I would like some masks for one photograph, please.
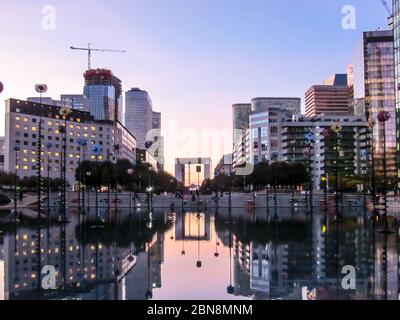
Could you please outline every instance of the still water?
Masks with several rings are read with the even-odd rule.
[[[280,208],[277,212],[262,210],[251,212],[227,209],[216,212],[189,212],[162,210],[148,211],[106,210],[101,212],[102,222],[100,228],[94,212],[68,211],[69,223],[59,223],[57,210],[51,213],[51,219],[45,218],[40,224],[26,217],[14,224],[12,213],[0,212],[1,223],[0,228],[0,299],[83,299],[87,300],[202,299],[381,299],[399,300],[399,226],[397,218],[390,217],[387,224],[393,233],[381,233],[383,226],[382,219],[375,213],[354,210],[343,212],[340,220],[336,221],[335,214],[316,211],[311,214],[305,211]],[[346,290],[342,284],[345,275],[341,273],[344,266],[354,266],[356,274],[356,290]],[[54,266],[56,290],[43,290],[43,280],[46,275],[39,272],[46,266]]]

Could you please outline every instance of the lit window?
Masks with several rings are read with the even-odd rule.
[[[18,123],[17,125],[16,123],[15,128],[20,129],[20,125]]]
[[[32,131],[37,131],[37,127],[32,127]]]

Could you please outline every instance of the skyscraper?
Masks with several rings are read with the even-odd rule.
[[[115,122],[122,120],[122,93],[121,80],[114,76],[110,70],[104,69],[98,69],[94,70],[88,70],[84,75],[85,80],[84,95],[88,100],[89,110],[95,120],[107,120]]]
[[[397,177],[396,154],[397,143],[396,134],[395,82],[394,79],[395,72],[394,63],[394,38],[392,30],[364,32],[362,40],[356,51],[354,59],[354,97],[356,101],[362,99],[364,103],[364,110],[367,120],[374,123],[371,134],[372,142],[372,155],[374,162],[375,173],[379,176],[382,175],[384,168],[384,151],[383,137],[386,132],[386,168],[389,179]],[[385,125],[385,132],[383,129],[383,125],[377,121],[377,115],[381,108],[390,113],[392,117]]]
[[[339,114],[344,115],[349,114],[350,110],[349,106],[350,98],[350,89],[348,86],[346,74],[337,74],[324,81],[324,85],[314,85],[305,93],[305,105],[306,103],[305,112],[306,116],[313,117],[323,114]]]
[[[393,0],[394,26],[394,48],[396,48],[394,53],[395,61],[395,82],[396,112],[397,134],[397,163],[400,164],[400,49],[399,51],[400,45],[400,0]],[[400,170],[398,167],[398,176],[400,179]]]
[[[138,144],[138,148],[145,149],[145,144],[147,139],[147,135],[149,130],[153,129],[153,107],[151,99],[147,91],[142,90],[138,88],[133,88],[125,93],[125,126],[137,139]]]

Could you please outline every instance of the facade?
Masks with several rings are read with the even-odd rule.
[[[123,157],[131,161],[136,160],[136,139],[119,123],[115,124],[110,121],[95,121],[91,113],[75,110],[65,119],[59,115],[60,107],[45,105],[12,99],[8,99],[6,103],[5,150],[5,171],[10,172],[17,170],[17,174],[21,177],[36,176],[37,140],[39,117],[42,116],[42,171],[44,177],[48,175],[52,178],[60,178],[62,139],[59,128],[66,125],[66,147],[67,153],[66,178],[70,185],[75,184],[75,171],[81,160],[96,160],[91,151],[93,145],[100,145],[104,148],[97,160],[101,161],[109,160],[114,162]],[[88,140],[88,146],[82,150],[77,141],[80,137]],[[21,148],[17,158],[18,164],[16,162],[14,150],[17,145]],[[114,148],[116,144],[121,145],[117,154]],[[51,147],[47,149],[46,144],[51,142]]]
[[[215,170],[214,171],[228,176],[232,175],[232,154],[225,154],[220,160],[215,168]]]
[[[116,123],[117,121],[122,122],[122,91],[121,80],[114,76],[110,70],[104,69],[97,69],[95,70],[88,70],[84,75],[85,80],[84,95],[88,100],[89,110],[94,119],[100,121],[107,120]]]
[[[263,97],[261,98],[256,98],[252,99],[252,103],[251,112],[254,113],[265,112],[269,110],[270,108],[274,108],[286,110],[294,114],[301,114],[301,98],[272,97]]]
[[[59,100],[55,100],[50,97],[42,97],[42,99],[39,97],[31,97],[27,98],[27,101],[30,102],[40,103],[53,106],[66,107],[82,111],[90,111],[89,108],[89,102],[87,98],[85,98],[85,96],[81,94],[61,94],[60,98]]]
[[[395,61],[395,87],[396,109],[396,113],[397,135],[396,133],[397,139],[397,164],[400,164],[400,50],[395,49],[394,53]],[[393,0],[393,10],[394,16],[393,20],[394,24],[394,48],[400,48],[400,0]],[[400,168],[397,168],[397,175],[400,179]]]
[[[137,149],[136,154],[136,161],[144,163],[145,162],[151,165],[151,166],[156,173],[159,169],[157,159],[150,153],[147,150],[143,149]]]
[[[314,189],[320,190],[320,182],[322,177],[333,177],[337,171],[341,176],[368,175],[371,158],[368,154],[369,145],[368,140],[368,126],[364,117],[344,116],[327,116],[316,118],[309,118],[300,116],[287,119],[283,125],[282,130],[282,152],[283,160],[289,162],[297,162],[306,164],[309,169],[312,173]],[[341,124],[341,129],[337,136],[330,131],[331,127]],[[312,133],[312,138],[311,143],[308,143],[307,134]]]
[[[153,107],[151,99],[147,91],[141,90],[138,88],[133,88],[125,93],[125,125],[130,132],[136,136],[138,143],[138,147],[141,149],[145,149],[145,144],[147,140],[147,135],[149,131],[153,128]]]
[[[314,85],[305,93],[305,102],[306,106],[305,111],[305,116],[312,117],[324,114],[340,114],[345,115],[350,113],[349,103],[351,99],[351,93],[350,89],[347,85],[347,80],[345,81],[340,78],[336,80],[332,79],[324,82],[327,84],[321,85]]]
[[[287,110],[273,107],[268,107],[263,112],[253,113],[250,116],[250,145],[249,152],[250,150],[249,158],[251,163],[255,165],[261,162],[279,161],[283,161],[282,146],[282,130],[284,121],[293,115]]]
[[[258,147],[254,148],[254,143],[258,141],[259,139],[255,129],[258,121],[266,121],[265,119],[261,120],[257,119],[256,118],[266,114],[272,109],[279,110],[293,114],[300,114],[301,110],[301,98],[269,97],[259,97],[252,99],[251,104],[235,104],[232,106],[233,116],[233,170],[238,166],[249,162],[253,163],[255,158],[257,162],[262,161],[263,155],[265,156],[265,149],[262,155]],[[273,155],[275,159],[276,153],[270,154],[269,160]],[[275,144],[273,149],[276,149]]]
[[[78,110],[82,111],[86,111],[89,112],[89,101],[84,95],[78,94],[63,94],[60,96],[60,100],[62,104],[62,105],[72,107],[70,108]]]
[[[250,129],[243,129],[240,134],[236,134],[236,139],[233,148],[233,163],[232,161],[233,171],[234,171],[236,167],[243,165],[250,162]]]
[[[41,97],[43,98],[37,97],[28,97],[27,100],[29,102],[39,103],[41,102],[42,104],[56,106],[63,106],[62,102],[59,100],[54,100],[53,98],[49,97]]]
[[[195,166],[199,166],[202,167],[202,173],[204,181],[212,177],[211,169],[212,171],[212,160],[209,158],[175,158],[175,177],[177,181],[182,182],[186,186],[191,186],[191,180],[193,175],[196,174],[196,169],[192,168]]]
[[[248,103],[244,104],[234,104],[232,107],[232,115],[233,125],[232,123],[233,133],[232,135],[233,139],[233,167],[235,168],[237,165],[246,163],[246,158],[245,137],[248,137],[249,127],[249,117],[251,113],[251,109],[252,105]]]
[[[359,103],[363,103],[363,110],[366,116],[367,121],[373,124],[371,134],[373,148],[372,153],[374,160],[375,173],[379,176],[383,175],[384,167],[384,149],[383,140],[384,132],[386,132],[386,168],[389,179],[396,178],[398,169],[396,163],[397,143],[395,85],[394,76],[395,76],[394,59],[394,39],[392,30],[364,32],[362,41],[357,48],[354,60],[354,98]],[[382,107],[392,115],[391,119],[386,123],[384,129],[382,124],[377,121],[377,115]]]
[[[152,128],[155,129],[161,129],[161,113],[159,112],[154,112],[153,110],[152,119]]]

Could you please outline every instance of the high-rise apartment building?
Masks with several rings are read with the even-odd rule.
[[[66,126],[66,148],[67,152],[66,171],[67,180],[72,187],[75,182],[75,172],[80,160],[97,160],[92,151],[93,145],[101,145],[103,149],[101,154],[97,158],[98,162],[107,160],[115,162],[119,159],[125,158],[133,162],[136,158],[136,138],[119,123],[114,124],[110,121],[96,121],[90,113],[77,110],[73,110],[71,114],[66,118],[66,122],[60,114],[60,107],[12,99],[8,99],[6,103],[5,142],[5,160],[4,169],[8,172],[16,173],[22,178],[36,175],[38,131],[38,127],[40,116],[42,125],[42,169],[43,175],[48,175],[52,178],[59,178],[61,167],[61,153],[63,149],[63,138],[60,132],[60,127]],[[86,138],[87,145],[83,151],[78,142],[79,138]],[[21,148],[16,157],[14,150],[16,145]],[[117,154],[114,145],[120,146]]]
[[[110,70],[104,69],[98,69],[94,70],[88,70],[84,75],[85,80],[84,95],[88,100],[89,111],[95,120],[107,120],[115,122],[122,122],[122,91],[121,80],[114,76]]]
[[[281,132],[282,134],[282,160],[289,162],[298,162],[303,164],[310,165],[313,179],[314,188],[318,190],[320,186],[321,179],[324,175],[328,177],[333,177],[337,169],[343,176],[365,175],[369,174],[370,155],[365,151],[368,149],[368,131],[367,123],[364,116],[358,116],[327,115],[318,117],[318,119],[300,116],[293,116],[285,120],[282,124]],[[340,131],[337,135],[333,134],[330,129],[338,124],[342,125]],[[311,143],[308,143],[307,137],[310,133],[312,136]]]
[[[340,114],[345,115],[350,113],[349,105],[351,100],[350,89],[348,85],[346,74],[337,74],[324,81],[324,85],[314,85],[305,93],[305,115],[308,117],[313,117],[324,114]]]
[[[395,83],[394,78],[395,74],[394,59],[394,38],[392,30],[376,31],[364,32],[362,40],[357,48],[354,58],[354,97],[356,101],[363,101],[363,108],[367,119],[373,126],[371,134],[372,146],[372,156],[374,160],[374,171],[378,176],[382,175],[385,168],[390,179],[397,177],[397,165],[396,152],[397,148],[396,113],[395,90]],[[385,125],[385,131],[382,124],[377,121],[377,115],[382,108],[391,114],[391,119]],[[386,167],[384,164],[384,134],[386,134]]]

